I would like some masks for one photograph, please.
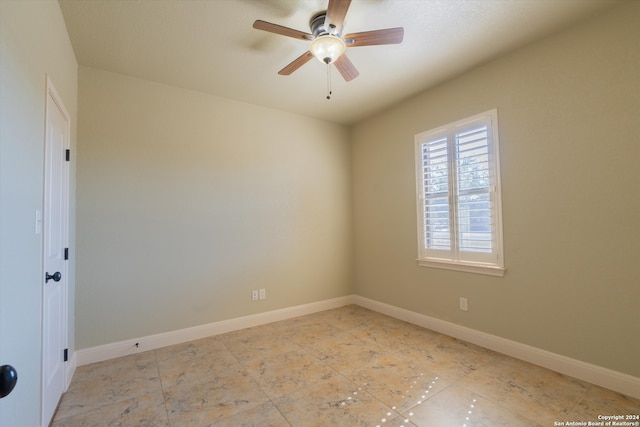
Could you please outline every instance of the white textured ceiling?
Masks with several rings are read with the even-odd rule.
[[[309,49],[306,42],[253,29],[253,21],[259,19],[307,32],[309,19],[314,13],[326,9],[328,0],[59,0],[77,59],[80,64],[179,87],[340,123],[350,124],[495,57],[612,6],[617,0],[353,0],[345,20],[344,33],[401,26],[405,28],[404,42],[399,45],[357,47],[347,49],[347,54],[361,74],[347,84],[333,68],[331,72],[333,97],[326,100],[327,72],[325,64],[312,60],[290,76],[280,76],[276,72]]]

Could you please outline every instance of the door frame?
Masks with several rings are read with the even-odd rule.
[[[49,142],[48,133],[49,97],[64,117],[66,124],[66,138],[64,149],[69,153],[71,138],[71,118],[49,75],[46,75],[44,138],[43,185],[43,219],[47,219],[46,210],[47,191],[49,191],[46,156]],[[40,415],[42,427],[48,426],[52,420],[44,418],[50,416],[45,411],[46,398],[45,387],[45,350],[46,329],[44,312],[45,308],[45,284],[44,275],[47,270],[46,259],[46,246],[47,242],[45,238],[47,224],[43,224],[43,232],[41,241],[42,251],[41,336],[41,396]],[[69,294],[69,264],[67,258],[63,263],[61,284],[62,288],[60,321],[62,348],[68,349],[68,332],[69,310],[68,306]],[[70,212],[70,166],[68,160],[60,159],[65,163],[63,188],[66,207],[65,219],[62,232],[64,243],[64,247],[69,248]],[[65,359],[62,363],[62,374],[64,383],[62,393],[68,389],[68,371],[69,367]],[[60,402],[55,401],[56,408]]]

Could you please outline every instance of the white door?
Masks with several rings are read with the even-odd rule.
[[[70,123],[69,116],[51,82],[47,78],[44,181],[43,230],[43,258],[45,276],[43,280],[43,309],[42,324],[43,340],[42,344],[43,358],[42,383],[42,426],[48,426],[61,397],[66,388],[65,351],[67,340],[67,283],[68,269],[66,260],[68,252],[68,193],[69,171],[68,153],[70,137]]]

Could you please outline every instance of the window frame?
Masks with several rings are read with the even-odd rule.
[[[497,109],[493,109],[415,135],[416,189],[418,240],[418,265],[422,266],[499,276],[503,276],[505,271],[504,261],[502,214],[498,120]],[[459,199],[456,149],[459,144],[457,140],[465,130],[476,129],[484,125],[486,126],[487,138],[488,177],[489,182],[482,194],[488,194],[491,211],[490,252],[465,251],[460,249],[460,235],[461,221],[457,206]],[[439,196],[434,195],[431,200],[437,197],[441,200],[446,198],[448,209],[446,214],[448,218],[447,228],[449,249],[437,249],[427,247],[427,234],[425,234],[427,192],[425,192],[425,167],[423,146],[427,143],[435,144],[439,142],[446,145],[446,170],[438,176],[447,176],[447,185],[446,194],[442,191]],[[433,172],[435,162],[431,162],[430,168]]]

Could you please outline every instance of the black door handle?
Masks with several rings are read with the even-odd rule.
[[[17,382],[17,371],[12,366],[8,365],[0,366],[0,398],[3,398],[12,392]]]
[[[60,281],[62,277],[61,273],[60,272],[56,272],[52,275],[51,275],[47,272],[46,271],[45,279],[45,283],[49,283],[47,282],[52,279],[56,282]]]

